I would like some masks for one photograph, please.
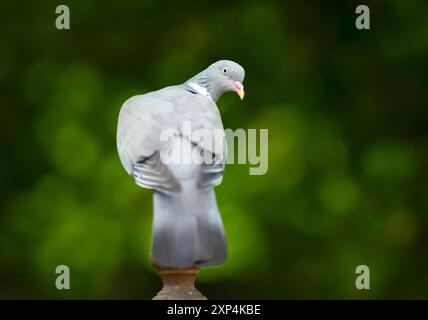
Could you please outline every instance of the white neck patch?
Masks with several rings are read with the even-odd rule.
[[[212,98],[210,94],[207,90],[207,89],[201,86],[195,82],[190,82],[189,85],[190,87],[200,94],[201,94],[211,99],[212,101]]]

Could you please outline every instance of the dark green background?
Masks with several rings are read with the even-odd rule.
[[[128,97],[182,82],[220,58],[238,61],[246,70],[246,99],[241,103],[235,94],[226,94],[219,102],[225,128],[269,128],[269,170],[265,176],[250,176],[246,165],[228,165],[222,185],[216,191],[229,242],[230,256],[225,266],[201,270],[197,286],[210,298],[428,298],[428,210],[427,141],[428,2],[424,1],[365,1],[371,8],[371,31],[358,31],[355,27],[355,8],[361,1],[226,1],[178,1],[174,4],[161,1],[0,1],[0,139],[1,143],[0,182],[0,298],[152,298],[160,288],[160,280],[148,262],[152,214],[151,192],[137,187],[122,168],[116,153],[115,133],[119,108]],[[71,268],[71,291],[58,291],[55,287],[55,266],[65,264]],[[361,264],[369,265],[371,273],[371,290],[361,292],[355,288],[355,267]],[[60,31],[55,28],[55,7],[67,3],[71,11],[71,30]]]

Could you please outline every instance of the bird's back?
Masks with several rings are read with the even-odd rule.
[[[130,174],[132,170],[132,163],[139,160],[150,156],[155,152],[161,150],[166,141],[161,141],[161,135],[165,130],[172,129],[177,130],[179,134],[183,134],[183,127],[186,126],[190,127],[192,133],[199,129],[203,128],[211,132],[212,137],[214,138],[215,130],[223,130],[220,114],[215,103],[207,97],[193,93],[184,86],[175,86],[167,87],[160,90],[141,95],[134,96],[128,99],[122,106],[119,116],[117,134],[117,145],[120,158],[125,169]],[[192,141],[199,144],[204,149],[210,152],[217,150],[222,151],[222,147],[216,146],[215,142],[206,140],[204,141]],[[191,140],[195,137],[191,136]]]

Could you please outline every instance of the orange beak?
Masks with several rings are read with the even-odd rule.
[[[244,91],[244,87],[242,83],[241,82],[232,80],[233,84],[235,88],[236,93],[238,94],[241,100],[245,99],[244,98],[245,93]]]

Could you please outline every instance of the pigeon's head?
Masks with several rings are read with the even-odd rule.
[[[238,64],[229,60],[221,60],[214,63],[189,81],[190,82],[196,82],[197,85],[206,89],[214,101],[217,101],[222,94],[229,91],[235,91],[242,100],[244,97],[244,88],[242,83],[245,76],[245,70]]]

